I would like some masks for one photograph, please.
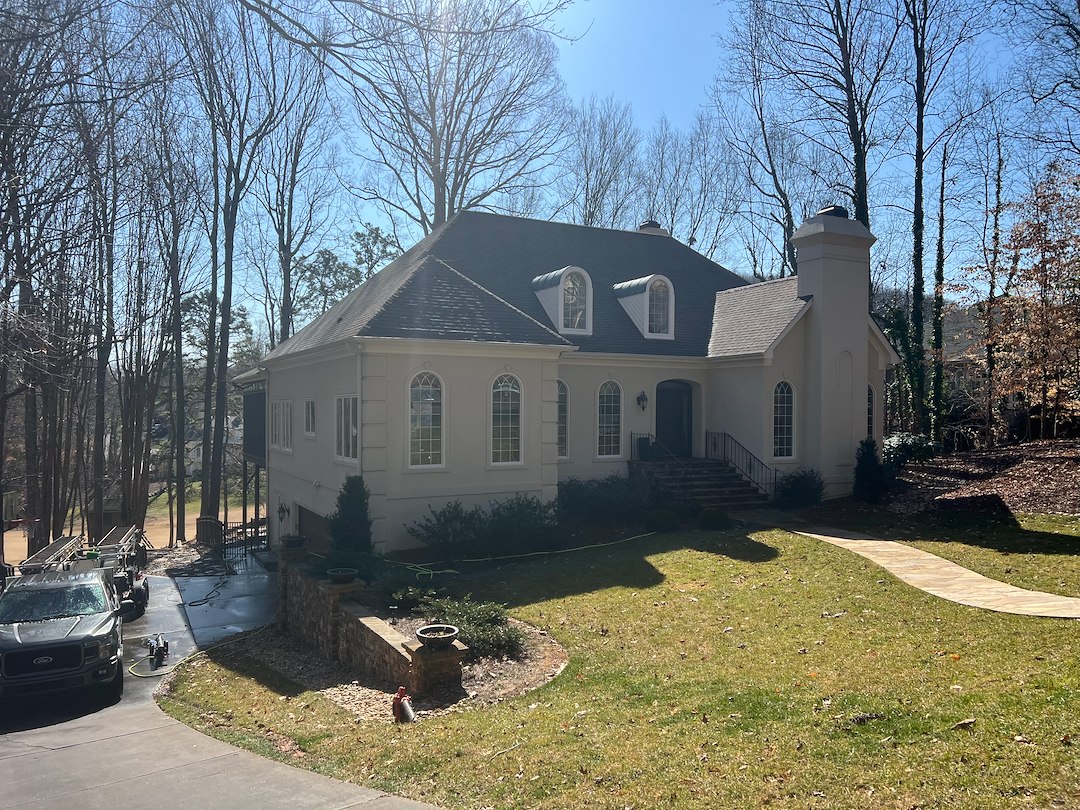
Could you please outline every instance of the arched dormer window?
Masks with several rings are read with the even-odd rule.
[[[586,331],[589,327],[589,286],[585,276],[577,271],[572,271],[565,274],[562,285],[562,330],[579,331]]]
[[[648,294],[648,331],[650,335],[668,335],[671,330],[671,307],[672,299],[670,286],[665,279],[657,278],[650,283]]]
[[[773,457],[778,458],[789,458],[794,456],[794,392],[790,382],[782,381],[775,386],[774,393],[774,424]]]

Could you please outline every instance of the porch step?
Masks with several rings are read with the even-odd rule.
[[[658,488],[672,501],[695,504],[701,508],[713,508],[725,510],[758,506],[768,501],[768,497],[744,477],[728,462],[709,459],[658,460],[630,462],[630,474],[647,476],[653,480]]]

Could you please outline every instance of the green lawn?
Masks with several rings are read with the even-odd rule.
[[[402,728],[354,721],[318,694],[305,693],[245,657],[222,651],[209,663],[183,670],[164,706],[168,712],[219,737],[291,763],[451,808],[506,807],[695,808],[988,808],[1080,806],[1080,674],[1076,622],[1015,617],[962,607],[913,590],[859,557],[822,543],[781,531],[674,534],[488,570],[456,583],[462,592],[510,603],[512,614],[552,632],[571,653],[568,669],[545,688],[494,707],[467,710]],[[973,717],[971,728],[953,727]]]

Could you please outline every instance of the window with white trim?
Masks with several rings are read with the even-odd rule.
[[[782,381],[775,386],[774,393],[773,456],[777,458],[794,457],[794,393],[791,384],[786,381]]]
[[[278,449],[288,451],[292,449],[291,415],[291,401],[280,400],[270,402],[270,446]]]
[[[668,283],[662,279],[656,279],[649,285],[648,298],[648,333],[654,335],[666,335],[670,333],[670,310],[671,292]]]
[[[340,396],[335,398],[335,458],[354,460],[358,458],[358,396]]]
[[[304,402],[304,432],[305,436],[312,437],[316,435],[316,412],[314,399],[306,399]]]
[[[442,383],[439,377],[431,372],[421,372],[415,376],[410,384],[409,398],[410,406],[410,448],[409,463],[410,467],[441,466],[443,462],[443,408]]]
[[[597,411],[598,417],[598,432],[597,455],[601,457],[616,457],[621,455],[621,388],[617,382],[609,380],[602,384],[598,393]]]
[[[562,284],[563,306],[562,329],[567,330],[584,331],[589,328],[588,319],[588,284],[582,273],[575,271],[565,273]]]
[[[561,380],[557,380],[557,387],[557,458],[568,458],[568,386]]]
[[[517,378],[509,374],[505,374],[498,377],[493,384],[491,395],[491,462],[496,464],[521,462],[521,386]]]

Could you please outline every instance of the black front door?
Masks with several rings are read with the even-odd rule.
[[[692,437],[693,416],[692,411],[692,390],[690,384],[680,381],[669,380],[659,383],[656,390],[656,439],[669,452],[679,457],[691,457],[693,448]]]

